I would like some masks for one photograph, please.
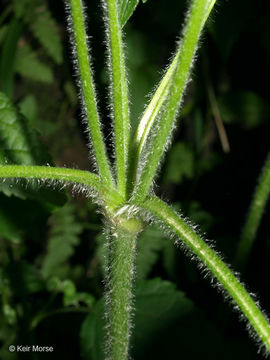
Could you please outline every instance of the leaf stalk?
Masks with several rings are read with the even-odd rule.
[[[164,225],[181,239],[184,243],[199,259],[219,282],[227,292],[242,312],[252,326],[259,338],[263,343],[268,351],[270,351],[270,325],[267,318],[264,315],[239,280],[229,268],[221,259],[217,253],[209,246],[205,242],[184,220],[165,203],[156,197],[151,196],[140,206],[161,221],[162,224]]]
[[[121,26],[119,20],[118,7],[117,0],[106,0],[108,34],[109,42],[110,72],[111,77],[114,126],[115,155],[116,159],[117,185],[120,192],[123,196],[126,196],[127,188],[127,177],[129,153],[130,126],[127,82],[125,68],[125,61],[122,40],[122,35]]]
[[[79,75],[83,103],[88,122],[91,141],[100,176],[103,183],[111,187],[112,187],[113,181],[110,169],[100,125],[93,77],[90,61],[90,55],[88,51],[88,45],[84,21],[82,0],[70,0],[69,3],[70,12],[72,21],[74,41],[75,45],[77,63]]]

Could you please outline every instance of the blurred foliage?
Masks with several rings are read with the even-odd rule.
[[[217,249],[224,253],[228,263],[232,261],[243,222],[260,169],[269,150],[270,116],[269,93],[270,71],[270,6],[267,0],[219,0],[207,26],[199,55],[180,115],[180,125],[175,131],[175,139],[167,155],[160,173],[157,190],[200,227],[202,233],[215,240]],[[104,327],[103,300],[104,233],[94,205],[78,196],[71,198],[70,190],[60,193],[39,185],[20,181],[0,183],[0,358],[7,360],[40,359],[43,355],[28,353],[10,353],[7,348],[11,344],[35,344],[55,346],[50,358],[103,360]],[[0,163],[52,164],[89,169],[87,141],[81,119],[74,80],[70,49],[65,28],[64,2],[49,0],[0,0]],[[155,226],[147,227],[138,241],[137,269],[134,305],[135,309],[135,326],[132,340],[132,358],[137,359],[251,359],[261,359],[236,315],[223,306],[221,297],[201,275],[192,262]],[[178,35],[188,2],[183,0],[120,1],[121,21],[125,34],[131,105],[132,124],[135,128],[147,100],[175,48],[175,39]],[[244,279],[260,296],[263,308],[269,313],[270,294],[269,263],[269,205],[263,219]],[[100,107],[105,122],[104,127],[106,138],[110,138],[109,110],[106,103],[108,79],[104,53],[102,20],[99,0],[87,1],[91,41]],[[223,136],[217,125],[221,119],[230,147],[228,154],[223,151]]]

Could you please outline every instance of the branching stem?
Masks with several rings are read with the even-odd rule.
[[[107,360],[126,360],[128,356],[132,309],[132,290],[137,236],[142,229],[142,223],[145,219],[138,220],[132,212],[134,206],[156,218],[172,232],[177,235],[211,273],[224,288],[243,313],[269,352],[270,350],[270,329],[269,322],[239,280],[213,249],[180,217],[163,201],[154,196],[147,196],[166,148],[189,75],[201,31],[216,0],[193,0],[181,43],[171,64],[144,113],[132,144],[132,152],[130,156],[130,127],[128,97],[128,89],[125,70],[121,28],[119,21],[118,6],[117,0],[105,0],[108,20],[108,45],[110,57],[113,113],[115,129],[115,145],[117,184],[117,190],[114,183],[99,121],[92,70],[91,70],[83,12],[82,0],[69,0],[78,69],[85,112],[87,116],[90,135],[100,177],[87,171],[63,168],[40,166],[8,165],[0,166],[0,178],[37,179],[77,184],[93,190],[101,201],[104,208],[104,213],[107,217],[108,251],[106,273],[107,339]],[[251,248],[270,190],[270,155],[269,155],[258,184],[239,247],[238,257],[240,262],[245,259]],[[127,204],[128,191],[133,188],[132,182],[136,182],[131,199]],[[131,213],[126,214],[131,204]],[[155,135],[153,128],[158,130]]]

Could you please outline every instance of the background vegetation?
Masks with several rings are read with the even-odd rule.
[[[207,26],[191,82],[185,97],[180,124],[175,133],[175,141],[160,172],[157,190],[201,228],[210,239],[215,239],[217,249],[222,252],[229,263],[233,263],[241,231],[258,175],[269,150],[270,116],[269,94],[270,70],[270,4],[266,1],[245,0],[231,1],[220,0]],[[51,360],[64,356],[67,360],[76,358],[102,360],[103,324],[103,288],[102,284],[103,238],[100,221],[95,212],[95,206],[77,195],[73,198],[70,190],[59,194],[46,190],[37,192],[30,185],[23,188],[16,185],[0,184],[0,359],[38,359],[44,355],[8,353],[8,344],[36,344],[54,346],[54,353],[47,355]],[[6,119],[14,117],[15,109],[9,104],[9,112],[0,109],[0,160],[21,163],[41,162],[84,169],[88,168],[86,141],[77,98],[67,34],[63,2],[35,0],[0,0],[0,88],[21,111],[20,122],[8,128]],[[148,228],[139,241],[137,263],[135,328],[132,340],[132,355],[134,359],[194,359],[198,357],[208,359],[257,359],[261,358],[235,313],[222,300],[222,296],[205,280],[190,260],[154,227]],[[185,0],[148,0],[145,4],[141,3],[125,27],[127,59],[131,95],[132,122],[141,114],[147,94],[151,91],[174,48],[187,5]],[[270,239],[269,223],[270,209],[268,205],[243,277],[249,285],[258,294],[263,307],[270,314],[270,280],[269,275]],[[109,138],[110,126],[106,102],[108,78],[105,68],[106,61],[100,1],[87,1],[89,24],[101,108],[108,121],[104,130]],[[25,149],[25,144],[17,134],[30,126],[31,149]],[[42,140],[44,148],[37,145],[37,133]]]

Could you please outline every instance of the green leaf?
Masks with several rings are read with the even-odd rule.
[[[139,0],[119,0],[119,6],[118,4],[119,12],[119,18],[121,26],[123,27],[131,16],[135,10],[139,2]]]
[[[228,59],[232,49],[235,44],[244,30],[247,22],[250,18],[252,14],[252,4],[251,0],[239,0],[237,1],[225,1],[221,4],[220,11],[218,11],[214,22],[209,24],[208,28],[215,41],[224,61]],[[228,19],[230,19],[230,26],[228,26]],[[225,25],[226,27],[226,31],[224,31]]]
[[[18,105],[18,107],[21,113],[28,119],[31,124],[33,124],[37,117],[38,111],[38,107],[37,102],[34,96],[32,95],[28,95],[22,99]]]
[[[82,292],[77,292],[76,286],[72,280],[68,279],[62,281],[57,277],[53,277],[49,278],[47,282],[47,289],[52,292],[58,292],[63,293],[63,303],[64,307],[74,306],[78,307],[81,303],[85,304],[88,307],[92,307],[95,301],[95,300],[94,296],[88,293]]]
[[[233,123],[238,124],[244,128],[248,129],[252,129],[258,126],[263,122],[268,121],[270,114],[270,107],[267,101],[266,101],[255,93],[246,91],[234,91],[219,97],[218,102],[219,109],[224,123]]]
[[[0,93],[0,148],[1,152],[6,159],[8,161],[19,164],[31,165],[40,163],[44,164],[47,160],[44,154],[44,150],[41,145],[38,144],[37,135],[35,131],[28,126],[28,121],[17,111],[5,94]]]
[[[13,325],[16,323],[17,318],[15,309],[10,306],[10,305],[6,303],[7,304],[3,304],[2,311],[3,311],[3,315],[6,317],[8,324]]]
[[[21,18],[29,27],[34,36],[52,59],[56,64],[61,64],[63,61],[63,48],[62,43],[59,32],[57,23],[53,18],[51,13],[44,4],[39,3],[34,0],[15,0],[15,11],[16,17]]]
[[[49,222],[52,226],[48,243],[47,254],[44,259],[42,266],[42,271],[43,275],[47,278],[52,275],[55,275],[67,260],[74,254],[75,248],[79,243],[79,236],[82,230],[81,224],[76,220],[75,213],[75,208],[72,204],[68,203],[61,208],[56,210],[50,218]]]
[[[36,7],[32,17],[29,20],[29,26],[34,35],[39,41],[44,48],[57,65],[63,63],[63,51],[62,44],[57,25],[51,14],[48,9],[43,6],[39,7]]]
[[[45,283],[40,272],[37,268],[30,264],[24,261],[14,262],[9,264],[6,270],[6,272],[10,281],[11,287],[14,292],[18,295],[23,297],[25,294],[34,293],[41,291],[45,288]]]
[[[177,279],[178,273],[177,269],[177,265],[179,264],[178,254],[177,253],[177,249],[172,241],[164,241],[162,257],[162,260],[163,266],[170,279],[174,279],[173,280]]]
[[[79,304],[85,304],[85,306],[90,307],[92,307],[95,301],[95,300],[94,296],[88,293],[84,292],[76,292],[74,296],[71,298],[66,298],[64,302],[64,305],[67,306],[71,305],[75,306],[79,306]]]
[[[150,339],[155,339],[163,328],[169,331],[170,325],[172,325],[176,317],[183,317],[194,309],[191,301],[186,298],[183,292],[177,290],[175,284],[157,278],[155,279],[146,281],[139,284],[136,290],[136,306],[134,319],[135,329],[132,339],[132,344],[136,354],[135,358],[140,358]]]
[[[15,70],[18,73],[22,76],[24,76],[36,81],[47,83],[52,83],[53,79],[53,74],[51,68],[39,60],[37,54],[31,49],[29,45],[26,44],[18,49],[16,57]]]
[[[0,236],[5,238],[17,244],[21,242],[22,238],[22,234],[19,231],[19,230],[12,220],[12,217],[7,216],[6,212],[1,208],[0,209]]]
[[[105,324],[104,321],[104,299],[97,302],[92,311],[85,319],[82,324],[80,332],[80,343],[82,355],[82,358],[86,360],[102,360],[105,358],[104,353]]]
[[[119,0],[119,6],[118,4],[119,12],[119,18],[121,27],[125,27],[124,26],[132,15],[136,8],[139,3],[139,0]],[[142,0],[142,2],[143,4],[147,2],[147,0]]]
[[[12,296],[9,279],[6,276],[6,275],[2,269],[0,269],[0,288],[1,300],[0,302],[1,306],[0,308],[5,319],[9,325],[13,325],[16,323],[17,319],[17,315],[15,310],[12,305],[12,301],[11,300]],[[1,312],[0,310],[0,314],[1,316]],[[0,337],[1,339],[1,334]]]
[[[185,294],[177,289],[175,284],[157,278],[150,281],[143,282],[137,287],[135,300],[136,306],[134,320],[135,327],[133,336],[131,338],[131,357],[135,359],[145,360],[150,359],[160,360],[167,359],[202,359],[215,360],[222,357],[222,345],[218,331],[209,321],[206,317]]]
[[[147,277],[156,261],[158,260],[159,254],[163,248],[164,244],[163,234],[158,227],[153,226],[146,228],[138,240],[138,246],[136,264],[136,280],[139,281]]]
[[[189,359],[190,358],[199,358],[201,354],[208,359],[217,359],[212,355],[216,356],[220,352],[215,352],[212,348],[221,349],[221,345],[219,335],[216,330],[205,317],[185,295],[182,291],[177,290],[175,284],[156,278],[156,279],[144,281],[140,283],[135,291],[135,301],[136,307],[134,317],[134,321],[133,334],[131,340],[132,358],[137,359],[174,359],[177,352],[177,358]],[[104,300],[103,298],[95,304],[92,312],[86,317],[82,325],[80,333],[80,340],[83,359],[100,360],[104,360],[104,339],[105,335],[104,312]],[[179,342],[181,338],[181,347],[179,347]]]
[[[193,175],[195,168],[194,157],[194,153],[191,147],[187,144],[183,142],[178,142],[173,146],[168,155],[168,161],[167,159],[166,169],[164,172],[164,177],[163,179],[165,183],[174,183],[178,184],[185,178],[191,179]]]
[[[5,38],[3,42],[0,61],[0,91],[4,91],[6,95],[12,97],[13,87],[13,82],[15,61],[17,49],[17,44],[22,31],[22,23],[18,19],[14,18],[9,25],[7,31]]]
[[[0,45],[6,37],[6,36],[8,29],[8,25],[3,25],[2,27],[1,25],[0,32]]]
[[[35,4],[35,0],[13,0],[15,14],[17,18],[23,18],[30,15],[27,14],[32,14]]]
[[[19,113],[5,94],[0,93],[0,164],[12,163],[13,164],[36,165],[44,165],[51,161],[51,159],[45,148],[39,141],[37,132],[30,125],[25,117]],[[21,180],[19,185],[14,184],[14,181],[10,180],[5,181],[0,183],[0,189],[5,195],[9,196],[14,195],[24,199],[28,197],[33,199],[45,201],[46,203],[50,202],[57,205],[64,203],[65,197],[62,192],[56,193],[52,190],[41,188],[37,183],[33,184],[30,184],[25,181]],[[21,185],[27,185],[27,188]]]
[[[76,90],[76,89],[74,85],[71,81],[66,81],[64,85],[64,90],[67,97],[72,106],[73,106],[77,105],[78,101]]]
[[[8,197],[1,193],[0,194],[0,214],[3,214],[2,223],[0,230],[0,235],[15,244],[21,246],[14,246],[13,249],[17,254],[25,253],[26,248],[31,251],[30,242],[35,243],[42,235],[41,233],[44,229],[44,225],[51,213],[51,209],[45,204],[40,201],[38,202],[28,198],[24,200],[19,197],[12,196]],[[25,189],[25,198],[29,197]]]
[[[201,207],[200,203],[196,201],[190,201],[188,205],[187,214],[187,215],[193,223],[194,223],[199,225],[202,232],[208,232],[213,224],[214,223],[214,219],[212,215]]]

